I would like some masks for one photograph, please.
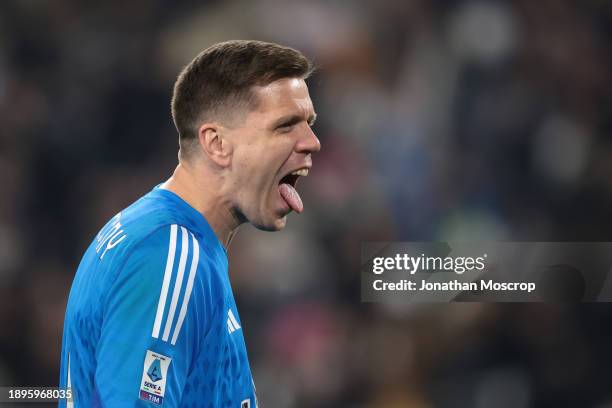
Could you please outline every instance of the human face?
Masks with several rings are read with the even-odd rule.
[[[290,211],[302,212],[301,199],[294,188],[299,177],[307,174],[312,165],[311,154],[320,150],[320,143],[311,128],[316,116],[304,79],[292,78],[285,78],[273,82],[265,86],[256,86],[253,90],[257,103],[256,107],[245,114],[244,122],[229,130],[228,138],[233,148],[230,176],[234,211],[245,221],[249,222],[259,229],[270,230],[281,230],[286,224],[286,216]]]

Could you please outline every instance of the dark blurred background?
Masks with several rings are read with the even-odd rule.
[[[612,304],[479,304],[463,303],[394,307],[360,303],[360,242],[368,240],[612,241],[612,3],[608,0],[422,1],[198,1],[142,0],[97,2],[26,0],[0,2],[0,384],[49,386],[58,384],[61,334],[68,289],[82,253],[106,220],[169,176],[176,162],[177,138],[168,109],[172,85],[179,70],[201,50],[218,41],[240,38],[274,41],[296,47],[314,60],[320,71],[308,82],[319,118],[315,129],[323,145],[309,177],[301,182],[306,212],[290,218],[287,230],[273,235],[244,226],[230,249],[230,268],[261,407],[612,407]]]

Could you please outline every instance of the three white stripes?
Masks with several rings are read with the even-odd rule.
[[[241,327],[237,321],[231,309],[229,309],[228,312],[228,317],[227,321],[228,331],[230,334],[237,330],[241,328]]]
[[[187,284],[186,291],[184,298],[177,323],[177,328],[174,332],[171,343],[174,345],[178,337],[179,331],[182,325],[186,315],[188,304],[189,298],[190,298],[197,269],[198,262],[199,258],[199,247],[198,242],[191,233],[193,245],[193,251],[194,251],[189,275]]]
[[[171,225],[171,230],[168,254],[162,286],[156,314],[152,335],[154,338],[158,338],[165,305],[174,262],[176,245],[177,225]]]
[[[175,315],[183,281],[189,250],[189,234],[193,244],[193,254],[185,291],[177,322],[171,340],[171,344],[175,345],[187,312],[188,305],[191,294],[199,260],[199,246],[198,242],[192,233],[188,233],[187,229],[181,226],[181,250],[177,274],[165,326],[162,337],[162,341],[168,341]],[[167,261],[154,324],[152,333],[152,337],[159,338],[160,331],[165,309],[171,279],[173,274],[176,251],[178,226],[174,223],[170,229],[170,237]]]

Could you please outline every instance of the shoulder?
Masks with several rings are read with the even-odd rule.
[[[137,307],[142,310],[142,321],[155,318],[147,327],[152,324],[152,337],[175,345],[184,321],[190,327],[197,327],[199,331],[207,332],[211,319],[219,305],[225,297],[225,288],[220,273],[210,268],[211,261],[195,233],[182,224],[161,225],[134,244],[120,267],[114,275],[108,290],[105,311],[117,310],[122,304],[132,315]]]
[[[196,273],[198,269],[204,273],[198,273],[200,279],[204,278],[209,280],[208,285],[222,284],[227,272],[227,256],[214,236],[209,233],[202,233],[190,223],[188,219],[172,201],[159,194],[148,194],[110,219],[97,235],[89,249],[95,262],[103,269],[110,272],[107,276],[111,281],[116,279],[120,274],[131,273],[123,270],[152,274],[163,274],[168,267],[175,274],[189,273],[192,267]]]
[[[98,258],[103,262],[111,262],[104,259],[121,259],[130,255],[134,250],[159,249],[159,246],[167,245],[172,230],[171,226],[181,224],[180,216],[169,202],[158,197],[154,197],[149,193],[112,217],[102,228],[96,236],[92,245]]]

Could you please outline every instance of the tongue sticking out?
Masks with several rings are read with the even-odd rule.
[[[281,196],[287,203],[292,210],[297,213],[301,213],[303,210],[303,204],[301,199],[298,193],[292,185],[285,183],[279,184],[279,191]]]

